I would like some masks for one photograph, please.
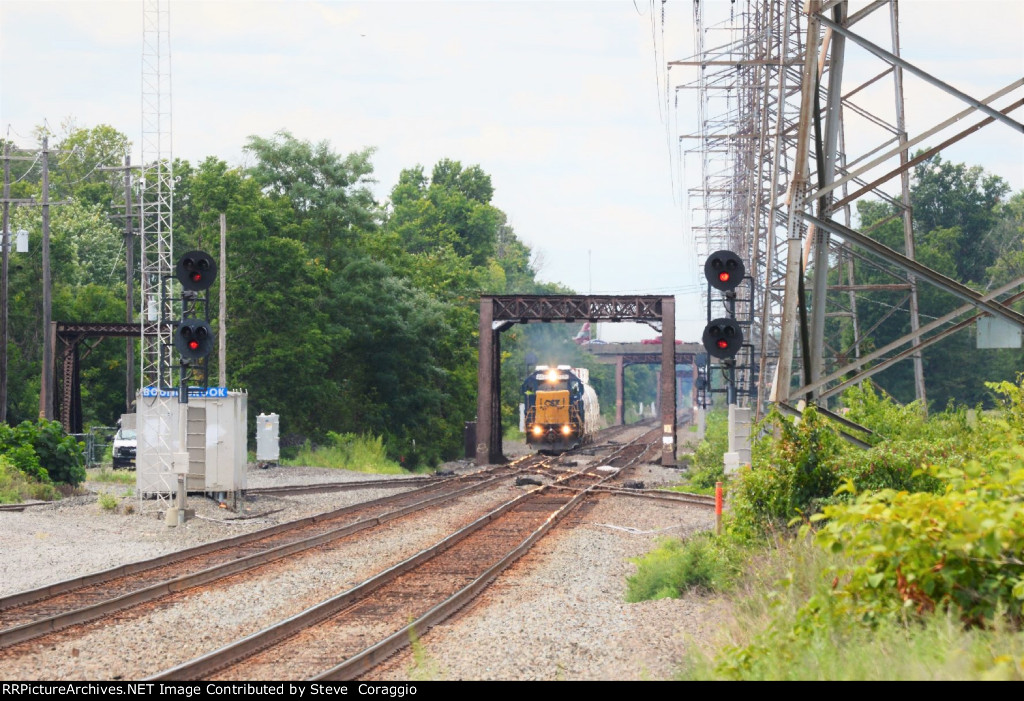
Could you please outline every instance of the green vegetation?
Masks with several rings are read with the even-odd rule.
[[[439,663],[429,654],[416,631],[414,627],[410,627],[409,633],[411,649],[413,660],[407,670],[408,678],[414,681],[434,681],[443,679]]]
[[[1024,411],[1024,373],[1016,383],[989,383],[997,409],[969,421],[965,410],[953,407],[927,418],[918,406],[899,406],[891,397],[867,387],[850,391],[843,398],[855,420],[874,432],[870,450],[855,449],[841,440],[835,427],[811,407],[796,421],[771,412],[760,425],[751,468],[733,477],[725,535],[670,542],[636,561],[639,571],[628,580],[628,600],[677,596],[688,590],[727,592],[737,614],[712,652],[694,651],[680,673],[682,678],[756,680],[809,679],[1024,679]]]
[[[717,481],[723,481],[725,477],[723,455],[728,449],[728,411],[723,409],[716,409],[707,412],[705,422],[705,435],[695,451],[689,477],[689,483],[695,487],[702,488],[714,488]]]
[[[313,447],[307,443],[294,458],[282,460],[282,465],[321,467],[384,474],[400,474],[405,472],[400,462],[394,462],[388,458],[382,439],[348,434],[327,433],[329,444]]]
[[[38,481],[26,475],[11,462],[10,458],[5,455],[0,454],[0,504],[19,503],[28,499],[35,500],[52,500],[60,498],[60,494],[51,483]]]
[[[373,148],[342,155],[325,142],[309,142],[284,131],[247,139],[247,168],[231,168],[217,157],[175,163],[175,247],[178,254],[189,249],[216,251],[221,212],[227,217],[227,310],[232,330],[227,352],[227,385],[249,389],[249,422],[261,413],[279,413],[282,449],[332,444],[327,432],[380,437],[388,459],[411,471],[462,455],[464,423],[475,418],[479,296],[483,294],[549,294],[573,291],[538,279],[534,256],[493,202],[495,187],[484,168],[444,157],[431,167],[415,163],[400,173],[381,202],[374,193]],[[132,149],[127,137],[108,124],[82,129],[69,122],[59,135],[42,126],[53,148],[69,155],[50,165],[51,199],[65,201],[50,217],[54,320],[122,321],[125,313],[125,275],[111,262],[123,259],[123,234],[111,220],[124,196],[121,175],[95,166],[118,161]],[[41,356],[38,322],[41,297],[40,211],[37,207],[14,207],[11,227],[30,231],[29,253],[12,259],[10,312],[9,417],[13,425],[37,415]],[[614,397],[613,368],[593,365],[572,339],[580,328],[563,324],[516,326],[502,334],[503,423],[514,427],[526,362],[589,365],[601,396]],[[108,425],[124,410],[125,346],[110,342],[97,345],[82,362],[82,412],[85,426]],[[12,162],[12,198],[39,198],[41,172],[29,161]],[[626,376],[626,399],[632,403],[654,400],[654,371],[632,367]]]
[[[117,496],[106,492],[101,492],[98,497],[98,505],[105,511],[115,511],[118,505],[119,501]]]
[[[632,560],[638,567],[638,572],[628,578],[626,599],[630,602],[667,598],[678,598],[684,591],[693,590],[701,592],[723,591],[729,589],[738,575],[741,551],[732,541],[703,533],[684,541],[677,538],[663,538],[658,548],[642,557]]]
[[[735,618],[723,621],[719,648],[692,648],[680,671],[679,679],[774,680],[1015,680],[1023,679],[1024,635],[999,619],[987,630],[965,628],[955,616],[939,613],[916,615],[906,620],[883,618],[870,627],[833,609],[817,609],[812,616],[807,611],[807,601],[831,602],[832,568],[844,560],[799,537],[767,549],[748,568],[733,594]]]
[[[16,503],[26,499],[52,499],[61,497],[57,485],[63,485],[71,490],[85,480],[86,474],[82,444],[75,441],[73,437],[65,435],[59,423],[39,420],[23,422],[13,427],[0,422],[0,503]]]
[[[94,468],[87,471],[89,480],[96,482],[127,484],[135,485],[136,481],[136,476],[134,472],[115,471],[103,466],[102,468]]]

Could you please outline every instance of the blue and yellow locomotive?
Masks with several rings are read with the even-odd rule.
[[[590,441],[598,429],[600,411],[597,396],[589,382],[589,371],[584,368],[538,366],[523,382],[526,443],[544,452],[558,452],[572,449]]]

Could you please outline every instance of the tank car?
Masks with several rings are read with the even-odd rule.
[[[589,371],[585,368],[573,368],[566,365],[557,367],[539,366],[523,381],[522,390],[524,398],[526,443],[542,452],[559,452],[572,449],[591,441],[598,428],[600,411],[597,396],[589,382]]]

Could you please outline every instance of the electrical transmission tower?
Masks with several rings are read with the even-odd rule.
[[[148,411],[154,396],[171,387],[173,380],[171,360],[173,348],[172,321],[175,317],[174,301],[169,288],[174,269],[172,228],[173,212],[170,23],[168,0],[144,0],[142,70],[142,170],[139,198],[140,219],[141,345],[141,396],[138,412]],[[156,441],[151,445],[139,442],[137,471],[152,476],[147,488],[161,500],[161,508],[169,505],[169,495],[173,495],[177,481],[173,468],[173,451],[182,449],[172,423],[172,412],[156,409],[155,414],[155,431],[150,437],[140,433],[141,438]],[[139,489],[140,500],[145,490]]]
[[[979,314],[989,314],[1024,328],[1024,317],[1006,306],[1024,278],[984,295],[914,260],[914,235],[909,193],[910,168],[989,123],[1001,122],[1018,145],[1024,126],[1007,115],[1021,105],[1021,79],[984,98],[968,96],[900,55],[898,0],[851,2],[844,0],[741,0],[730,4],[694,2],[695,53],[691,58],[668,63],[685,71],[688,80],[676,90],[697,90],[699,108],[682,137],[685,159],[699,158],[701,183],[688,191],[699,258],[721,248],[745,255],[754,281],[752,338],[759,411],[765,400],[809,399],[823,404],[844,388],[906,358],[913,360],[916,397],[926,398],[921,349],[965,327]],[[907,134],[903,87],[908,75],[964,102],[964,109],[918,135]],[[858,301],[867,293],[891,296],[887,304],[911,332],[884,347],[868,351],[863,342],[872,333],[857,322]],[[903,227],[903,250],[895,251],[853,228],[852,207],[864,197],[890,205]],[[922,326],[919,321],[917,297],[920,284],[931,284],[967,303]],[[854,338],[847,348],[826,330],[826,318],[846,318]],[[891,283],[858,286],[853,262],[887,274]],[[980,111],[986,118],[953,134],[954,124]],[[942,142],[912,159],[911,149],[934,137]],[[998,110],[992,105],[1015,97],[1019,98]],[[846,71],[849,56],[861,70]]]
[[[171,368],[172,335],[169,323],[174,317],[173,301],[168,288],[173,271],[173,183],[172,160],[171,73],[169,0],[144,0],[143,18],[142,87],[142,151],[140,259],[141,287],[141,387],[167,388],[172,385]]]

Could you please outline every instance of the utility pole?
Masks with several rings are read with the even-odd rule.
[[[111,216],[115,219],[123,216],[124,222],[124,240],[126,255],[126,272],[125,276],[126,288],[126,323],[133,323],[134,287],[134,243],[136,234],[133,228],[133,222],[135,215],[132,199],[131,162],[130,156],[126,155],[124,159],[124,165],[116,167],[102,167],[97,170],[104,171],[124,171],[124,214]],[[135,372],[136,374],[134,350],[135,340],[129,337],[126,341],[126,413],[133,413],[133,403],[136,393]]]
[[[2,288],[0,288],[0,423],[7,423],[7,366],[8,354],[7,350],[8,338],[8,292],[9,270],[9,248],[11,241],[9,233],[10,165],[10,144],[5,142],[4,151],[4,173],[3,198],[2,234],[0,234],[2,245]]]
[[[227,387],[226,368],[226,250],[226,213],[220,213],[220,269],[219,292],[219,306],[218,323],[219,327],[218,338],[218,387]]]
[[[10,248],[13,244],[9,230],[9,207],[11,203],[32,206],[42,206],[42,221],[43,243],[42,251],[43,283],[43,362],[40,395],[40,418],[53,419],[53,385],[55,330],[52,321],[51,284],[49,246],[49,208],[51,204],[65,204],[66,201],[51,202],[49,198],[48,141],[48,136],[43,138],[42,150],[39,154],[42,166],[42,199],[39,203],[33,198],[13,200],[10,196],[10,160],[34,160],[30,157],[10,155],[10,144],[5,144],[4,154],[3,219],[3,232],[0,237],[4,244],[2,258],[2,292],[0,296],[0,366],[0,421],[7,421],[7,365],[9,300],[8,300]]]
[[[40,392],[40,419],[53,420],[54,348],[54,340],[51,327],[52,315],[50,253],[50,233],[48,147],[48,136],[44,136],[42,156],[42,263],[43,285],[43,351],[42,386]]]
[[[131,192],[130,156],[126,154],[124,168],[125,220],[124,238],[126,254],[126,323],[132,323],[134,298],[133,291],[134,263],[134,235],[132,229],[132,220],[133,216]],[[126,413],[132,413],[132,406],[135,395],[134,338],[126,338]]]

